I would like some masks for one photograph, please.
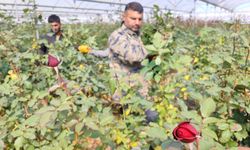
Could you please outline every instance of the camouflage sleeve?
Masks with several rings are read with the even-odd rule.
[[[109,49],[108,48],[104,50],[92,50],[88,53],[94,56],[104,58],[104,57],[108,57],[109,53]]]
[[[109,47],[112,53],[118,57],[123,63],[128,63],[132,65],[132,64],[140,62],[146,57],[147,53],[147,52],[140,41],[135,40],[131,40],[129,39],[125,36],[118,34],[117,36],[111,35],[109,39]]]

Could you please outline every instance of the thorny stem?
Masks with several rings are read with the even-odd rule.
[[[236,39],[237,38],[233,37],[233,50],[232,55],[234,55],[236,47]]]
[[[247,54],[245,62],[245,68],[246,66],[245,73],[247,70],[248,60],[250,52],[250,49],[248,49],[247,52]]]
[[[24,108],[25,118],[27,118],[31,115],[28,111],[28,107],[25,103]]]
[[[67,85],[64,81],[63,79],[59,73],[59,71],[58,67],[54,67],[54,69],[56,72],[56,77],[58,81],[58,85],[59,84],[62,89],[63,87],[63,89],[69,97],[70,95],[71,97],[71,92],[68,90]]]
[[[197,149],[198,150],[200,150],[200,146],[199,139],[199,138],[196,139]]]

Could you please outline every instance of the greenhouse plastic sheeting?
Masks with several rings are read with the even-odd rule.
[[[243,4],[250,3],[250,0],[201,0],[208,3],[213,4],[217,6],[219,6],[223,8],[225,8],[231,11],[233,11],[239,6]]]
[[[229,10],[229,11],[233,11],[239,6],[246,3],[250,4],[250,0],[58,0],[54,1],[48,0],[37,0],[35,1],[38,6],[38,10],[46,12],[58,11],[59,12],[65,11],[66,12],[78,14],[80,12],[81,14],[96,13],[103,13],[103,11],[109,13],[114,13],[120,12],[124,9],[124,5],[132,1],[137,1],[141,3],[144,7],[146,12],[152,11],[153,5],[158,5],[161,9],[166,10],[170,10],[180,12],[190,13],[196,10],[202,9],[206,10],[206,3]],[[0,9],[8,9],[12,10],[19,9],[20,11],[26,7],[24,6],[20,6],[25,4],[32,5],[33,3],[28,4],[28,0],[26,0],[23,3],[22,0],[0,0]],[[3,5],[4,3],[12,4],[14,5]],[[42,6],[49,6],[47,7],[40,7]],[[68,8],[61,8],[66,7]]]
[[[250,1],[248,0],[140,0],[141,1],[137,0],[139,2],[144,6],[152,7],[154,4],[158,5],[163,9],[167,9],[186,12],[190,12],[194,9],[195,5],[195,1],[201,1],[209,3],[219,7],[221,7],[232,11],[237,7],[241,5],[246,3],[250,3]],[[58,1],[44,0],[36,0],[36,4],[54,6],[54,7],[59,6],[78,7],[80,6],[86,8],[100,8],[117,9],[117,5],[112,5],[112,3],[118,3],[125,4],[132,1],[137,1],[135,0],[62,0]],[[21,1],[23,0],[7,0],[9,1],[4,0],[0,0],[0,3],[10,3],[23,4],[25,3]],[[99,2],[105,2],[103,3],[97,3]]]

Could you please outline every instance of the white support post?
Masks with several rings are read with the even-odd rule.
[[[35,26],[34,24],[36,37],[37,41],[39,38],[39,32],[37,28],[38,27],[38,23],[37,12],[37,8],[35,0],[33,0],[33,14],[34,20]]]
[[[196,26],[197,22],[197,18],[196,14],[197,16],[196,10],[197,4],[197,0],[194,0],[194,8],[193,12],[194,18],[194,23]]]

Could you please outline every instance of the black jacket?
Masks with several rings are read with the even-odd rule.
[[[56,34],[51,31],[45,35],[41,36],[41,39],[46,39],[49,45],[50,44],[54,44],[56,41]],[[40,46],[39,53],[42,54],[47,54],[48,52],[48,48],[43,42]],[[61,34],[59,38],[60,42],[63,38],[63,34]]]

